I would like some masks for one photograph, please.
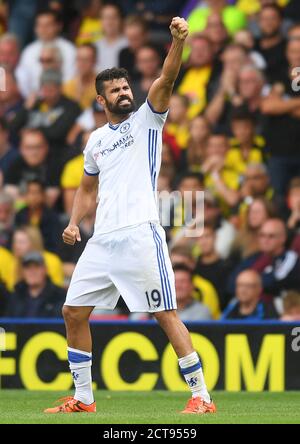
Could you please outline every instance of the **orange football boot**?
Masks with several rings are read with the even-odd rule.
[[[181,413],[188,414],[201,414],[212,413],[216,413],[216,407],[212,400],[210,403],[205,402],[201,397],[190,398],[185,408]]]
[[[96,402],[93,403],[89,405],[84,404],[81,402],[77,400],[72,397],[67,397],[59,399],[59,402],[64,402],[60,405],[52,408],[45,409],[43,413],[49,413],[53,414],[58,413],[96,413]]]

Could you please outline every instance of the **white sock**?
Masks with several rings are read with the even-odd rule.
[[[192,397],[200,397],[206,402],[211,402],[211,399],[206,387],[206,386],[202,369],[202,365],[198,355],[195,351],[192,353],[178,360],[181,372],[183,375],[192,393]]]
[[[91,368],[92,364],[92,353],[90,353],[68,347],[68,355],[69,365],[72,375],[76,391],[75,392],[74,398],[79,401],[87,405],[93,404],[94,400],[92,386]]]

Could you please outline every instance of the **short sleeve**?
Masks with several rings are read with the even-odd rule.
[[[84,156],[84,173],[89,176],[95,176],[99,174],[99,169],[95,159],[94,159],[93,155],[91,139],[92,139],[92,136],[90,136],[85,149],[83,152]]]
[[[155,111],[152,105],[148,99],[146,99],[146,102],[142,105],[141,106],[137,112],[137,114],[143,124],[145,124],[156,129],[162,129],[166,121],[168,115],[169,109],[164,112],[159,112]]]

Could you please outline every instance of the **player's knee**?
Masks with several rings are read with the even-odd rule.
[[[176,318],[177,320],[177,311],[175,310],[166,310],[168,311],[163,311],[155,313],[154,312],[154,316],[159,323],[160,325],[164,325],[166,323],[173,322]]]
[[[81,311],[76,307],[72,307],[64,305],[62,309],[62,313],[65,321],[67,325],[77,324],[83,320],[82,317],[83,315]]]

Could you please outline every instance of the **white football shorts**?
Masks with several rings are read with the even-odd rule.
[[[177,309],[174,276],[169,256],[164,229],[157,223],[144,223],[137,226],[124,228],[113,232],[91,237],[75,268],[67,295],[65,305],[70,306],[88,306],[111,310],[114,309],[121,294],[130,312],[156,312]]]

